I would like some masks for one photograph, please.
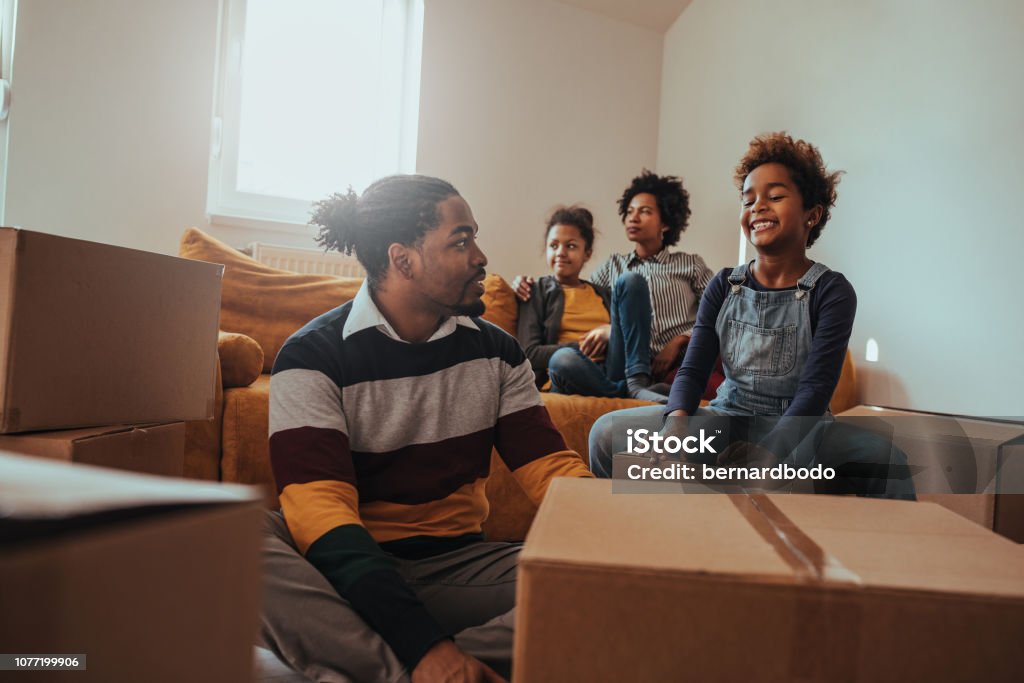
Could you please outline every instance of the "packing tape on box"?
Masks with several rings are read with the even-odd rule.
[[[818,545],[790,519],[764,494],[729,495],[733,503],[751,525],[778,553],[793,569],[797,576],[808,581],[858,585],[862,583],[859,576]]]
[[[856,679],[860,645],[862,610],[858,600],[846,591],[834,592],[823,589],[797,595],[795,607],[797,630],[792,639],[790,658],[790,673],[793,680],[822,680],[826,672],[835,670],[837,662],[842,662],[842,670],[848,672],[851,680]],[[774,548],[802,581],[815,584],[828,584],[859,588],[862,584],[861,578],[813,540],[765,495],[765,494],[730,494],[730,500],[761,537]]]

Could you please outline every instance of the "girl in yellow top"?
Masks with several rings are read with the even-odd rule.
[[[632,394],[625,378],[625,370],[638,354],[644,354],[646,364],[650,363],[649,334],[633,334],[633,330],[650,331],[649,303],[645,320],[619,320],[629,328],[630,334],[613,334],[611,322],[611,292],[606,288],[581,279],[580,273],[592,254],[594,239],[593,217],[590,210],[577,206],[559,208],[550,216],[545,229],[546,259],[552,275],[542,277],[531,284],[531,295],[528,301],[520,301],[517,336],[533,367],[539,387],[550,377],[552,392],[618,397]],[[665,400],[665,396],[651,393],[649,400]],[[644,307],[625,308],[627,317],[633,317],[630,312]],[[564,367],[572,371],[563,373],[558,370]]]

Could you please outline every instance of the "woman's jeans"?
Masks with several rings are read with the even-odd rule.
[[[621,275],[614,283],[611,302],[611,327],[606,356],[604,362],[594,362],[575,347],[562,347],[550,357],[548,369],[553,393],[573,394],[603,397],[627,397],[626,378],[641,374],[651,375],[650,339],[652,320],[651,302],[647,280],[641,275],[629,272]]]

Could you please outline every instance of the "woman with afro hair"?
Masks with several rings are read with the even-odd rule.
[[[840,172],[828,171],[816,146],[780,132],[756,136],[736,168],[734,179],[740,194],[739,226],[757,254],[750,262],[718,272],[705,289],[685,358],[673,384],[667,406],[608,413],[593,426],[590,439],[591,468],[599,477],[611,475],[612,424],[624,432],[623,419],[648,422],[668,417],[727,416],[731,446],[717,451],[718,464],[773,464],[784,462],[807,467],[822,454],[837,471],[841,481],[822,487],[832,492],[913,497],[913,485],[906,479],[905,456],[881,438],[832,421],[828,405],[839,379],[856,312],[856,294],[850,282],[840,273],[808,258],[807,252],[824,230],[836,201]],[[723,363],[725,379],[707,409],[697,407],[719,354]]]
[[[601,365],[577,347],[559,348],[547,362],[553,392],[608,397],[628,397],[666,403],[669,385],[657,382],[669,379],[680,361],[696,319],[699,300],[713,274],[700,256],[667,249],[677,243],[690,218],[689,196],[680,179],[671,175],[660,176],[646,170],[633,179],[618,201],[618,209],[627,237],[636,246],[631,253],[611,255],[588,279],[594,285],[611,291],[611,323],[603,329],[607,360]],[[516,278],[512,284],[521,300],[529,301],[534,278]]]

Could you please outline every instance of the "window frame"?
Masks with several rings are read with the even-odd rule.
[[[6,99],[7,114],[0,120],[0,224],[6,225],[6,199],[9,135],[9,131],[14,45],[17,11],[17,0],[0,0],[0,96]]]
[[[300,234],[305,234],[314,198],[308,201],[239,191],[237,185],[242,79],[241,73],[247,0],[223,0],[219,22],[207,198],[207,215],[212,224]],[[385,26],[382,34],[382,52],[400,50],[402,55],[391,64],[390,92],[379,100],[384,110],[396,112],[390,123],[398,126],[398,140],[383,154],[377,149],[374,176],[415,172],[423,25],[423,0],[381,0]]]

